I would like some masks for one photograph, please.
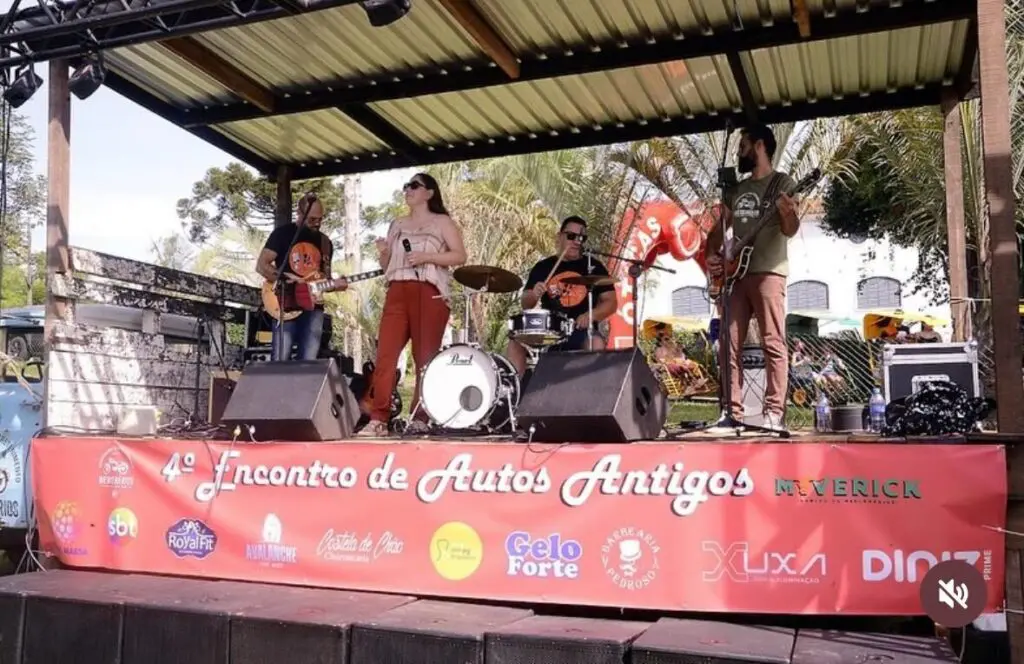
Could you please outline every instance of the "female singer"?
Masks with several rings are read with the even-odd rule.
[[[420,373],[439,350],[450,315],[449,298],[450,267],[465,264],[466,254],[461,233],[447,212],[436,180],[428,174],[418,173],[402,186],[409,214],[391,223],[386,239],[377,239],[376,244],[388,286],[380,323],[377,355],[372,385],[373,395],[369,424],[359,432],[362,437],[386,437],[399,356],[411,338],[416,372],[416,382],[410,412],[415,411],[420,398]],[[428,431],[428,418],[421,407],[407,429],[409,433],[422,433]]]

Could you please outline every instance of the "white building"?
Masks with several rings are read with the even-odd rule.
[[[891,246],[886,242],[869,241],[858,243],[827,236],[821,228],[819,215],[804,217],[799,233],[790,240],[787,310],[792,312],[807,311],[827,311],[836,317],[860,322],[867,311],[874,309],[901,308],[906,311],[931,314],[949,321],[949,305],[931,306],[929,293],[911,293],[907,284],[917,269],[918,251]],[[706,296],[706,278],[696,263],[689,261],[678,263],[668,256],[662,256],[657,265],[677,270],[675,275],[654,270],[639,306],[641,319],[668,315],[709,318],[714,310]],[[820,329],[824,333],[834,331],[823,324]],[[949,330],[940,329],[945,337]]]

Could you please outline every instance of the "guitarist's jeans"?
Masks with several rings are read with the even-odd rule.
[[[281,347],[279,321],[275,321],[273,325],[272,356],[274,361],[290,360],[292,346],[297,345],[295,358],[299,360],[316,360],[320,349],[323,330],[324,312],[321,308],[309,311],[305,311],[293,320],[284,322],[283,330],[284,338],[283,344],[284,352],[284,358],[279,357]]]
[[[730,313],[729,338],[731,347],[729,351],[731,387],[730,393],[734,417],[742,421],[744,412],[742,396],[742,375],[741,350],[747,335],[751,318],[757,320],[762,339],[762,344],[766,365],[766,389],[764,401],[764,412],[783,416],[788,379],[788,352],[785,339],[785,307],[786,277],[774,274],[759,273],[747,275],[735,284],[729,300]],[[720,357],[720,366],[724,361],[724,357]]]

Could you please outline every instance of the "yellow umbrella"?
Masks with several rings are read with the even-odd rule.
[[[667,326],[669,334],[675,331],[688,331],[693,332],[706,331],[708,327],[708,321],[703,319],[677,316],[665,316],[648,318],[643,321],[642,332],[643,339],[653,339],[656,335],[656,330],[662,326]]]
[[[863,320],[864,339],[869,340],[881,337],[883,333],[890,337],[895,336],[900,326],[904,323],[923,323],[934,327],[948,325],[950,321],[937,316],[915,312],[909,312],[898,309],[882,309],[871,311],[865,314]]]

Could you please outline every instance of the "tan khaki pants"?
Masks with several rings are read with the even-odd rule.
[[[731,398],[733,415],[739,419],[743,417],[741,351],[752,315],[757,322],[761,335],[766,364],[766,392],[764,402],[765,413],[783,414],[788,384],[788,352],[785,339],[785,306],[786,278],[777,274],[762,273],[748,275],[735,284],[728,303],[730,316],[729,335],[730,347],[729,356],[731,379]],[[720,343],[720,367],[724,366],[724,345]]]

